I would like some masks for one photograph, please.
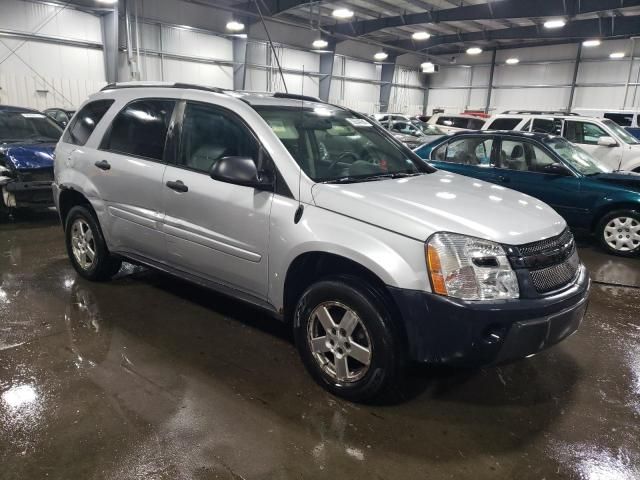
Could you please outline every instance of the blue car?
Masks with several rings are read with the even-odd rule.
[[[499,202],[499,190],[503,188],[514,189],[537,198],[552,206],[567,222],[572,229],[594,234],[604,249],[611,253],[623,256],[634,256],[640,254],[640,174],[629,172],[610,172],[586,152],[560,137],[538,133],[503,131],[466,131],[417,147],[414,152],[439,169],[476,178],[495,184],[489,196]],[[483,188],[484,184],[478,183],[478,188]]]
[[[11,211],[21,208],[32,208],[53,206],[53,200],[51,186],[53,179],[53,154],[55,146],[62,133],[62,129],[59,125],[44,114],[35,110],[0,105],[0,211]]]

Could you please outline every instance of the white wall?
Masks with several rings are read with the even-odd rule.
[[[2,0],[0,11],[0,29],[31,34],[39,28],[38,34],[62,39],[89,42],[97,48],[63,45],[45,41],[26,41],[17,38],[0,37],[0,103],[31,107],[39,109],[56,106],[75,107],[89,95],[105,85],[105,79],[100,20],[98,16],[71,9],[63,9],[59,6],[16,0]],[[15,54],[10,53],[12,49],[17,49]]]
[[[374,113],[379,111],[380,85],[366,82],[365,81],[374,81],[379,82],[381,78],[381,66],[373,63],[358,60],[340,55],[335,55],[334,60],[333,76],[330,89],[329,102],[351,108],[364,113]]]
[[[499,112],[510,109],[545,109],[562,110],[568,107],[577,51],[576,44],[505,50],[497,51],[490,111]],[[583,47],[572,108],[576,110],[604,108],[617,109],[623,108],[626,83],[629,71],[631,47],[631,40],[604,41],[601,46],[593,48]],[[456,60],[456,65],[444,64],[439,73],[430,76],[427,110],[431,112],[433,108],[443,108],[448,112],[458,112],[467,108],[481,109],[485,107],[491,57],[490,51],[475,57],[460,55]],[[636,58],[632,66],[632,83],[637,81],[640,64],[640,41],[636,47]],[[632,106],[633,90],[639,87],[631,85],[627,97],[626,108],[640,108],[640,90],[636,96],[636,104]],[[620,60],[609,60],[608,55],[615,51],[624,51],[628,57]],[[505,60],[512,57],[519,57],[520,63],[516,65],[506,65]]]

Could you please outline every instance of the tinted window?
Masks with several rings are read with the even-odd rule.
[[[521,119],[517,118],[497,118],[490,124],[488,128],[492,130],[512,130],[520,123]]]
[[[105,100],[98,100],[87,104],[79,111],[73,122],[68,128],[64,136],[63,141],[81,146],[85,145],[91,134],[108,109],[113,104],[114,100],[109,99]]]
[[[513,170],[536,172],[543,173],[546,166],[557,162],[553,158],[537,146],[527,142],[512,140],[503,140],[501,145],[500,160],[500,167]]]
[[[633,114],[631,113],[623,114],[625,113],[605,113],[603,117],[609,119],[621,126],[628,127],[632,126],[633,118]]]
[[[532,129],[531,131],[539,133],[545,133],[557,135],[561,133],[562,122],[558,119],[549,119],[537,118],[533,120]]]
[[[437,119],[436,124],[441,125],[448,127],[462,128],[464,129],[468,128],[467,125],[469,119],[462,117],[456,117],[442,116]]]
[[[127,105],[115,118],[101,145],[101,149],[158,160],[163,159],[166,136],[175,104],[175,100],[153,99],[151,100],[138,100]]]
[[[485,121],[481,119],[477,119],[473,118],[474,119],[467,119],[467,129],[476,130],[480,130],[484,124]]]
[[[446,150],[446,154],[443,161],[460,164],[478,166],[490,166],[490,161],[493,138],[471,137],[450,142]],[[442,152],[436,151],[435,156],[442,155]]]
[[[185,110],[179,164],[198,171],[208,173],[212,167],[220,158],[233,156],[250,157],[257,161],[258,157],[258,147],[251,134],[241,123],[228,113],[223,110],[200,104],[188,103]]]
[[[593,145],[597,145],[599,138],[603,136],[608,136],[608,134],[600,127],[594,124],[584,122],[572,121],[567,121],[565,129],[565,138],[570,141],[575,143]]]

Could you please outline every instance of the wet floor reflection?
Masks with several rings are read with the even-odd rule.
[[[59,226],[37,221],[0,225],[0,462],[3,478],[259,478],[459,478],[623,480],[640,478],[639,408],[640,398],[640,288],[622,288],[614,284],[640,285],[636,270],[638,261],[613,259],[588,246],[580,250],[599,284],[595,285],[587,317],[580,331],[564,343],[534,358],[500,367],[469,371],[413,367],[403,404],[366,406],[343,402],[325,393],[310,380],[299,362],[288,330],[247,306],[183,282],[130,265],[111,282],[96,285],[78,278],[67,263]]]

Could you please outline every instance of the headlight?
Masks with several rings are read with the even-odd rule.
[[[427,241],[426,249],[427,265],[432,286],[434,293],[467,300],[511,299],[520,297],[516,274],[512,269],[503,247],[496,243],[481,239],[453,233],[436,233]]]

